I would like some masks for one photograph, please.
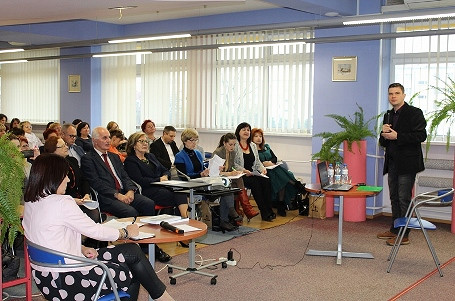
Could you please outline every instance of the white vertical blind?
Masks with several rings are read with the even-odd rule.
[[[2,83],[1,88],[1,106],[0,111],[5,114],[11,119],[17,117],[22,121],[27,120],[33,123],[47,123],[50,121],[59,121],[60,117],[60,104],[59,99],[60,91],[59,78],[60,61],[58,59],[9,64],[3,64],[0,66]],[[59,55],[59,50],[50,49],[44,50],[37,50],[18,53],[2,54],[0,58],[3,59],[30,57],[53,56]]]
[[[101,93],[102,123],[105,126],[110,120],[116,121],[127,137],[136,131],[136,110],[137,106],[136,99],[136,56],[127,55],[129,56],[107,57],[101,58]],[[103,46],[103,51],[124,50],[132,50],[132,45],[111,45]]]
[[[288,29],[284,30],[208,35],[179,40],[141,43],[143,48],[214,45],[227,46],[234,43],[277,41],[289,41],[290,44],[270,46],[257,46],[223,49],[202,49],[148,54],[142,63],[141,71],[143,98],[142,111],[144,119],[152,118],[159,127],[170,124],[179,127],[192,127],[206,129],[233,130],[239,122],[246,121],[267,131],[287,133],[311,133],[311,109],[313,66],[313,46],[309,44],[292,44],[293,40],[313,37],[313,31],[306,29]]]

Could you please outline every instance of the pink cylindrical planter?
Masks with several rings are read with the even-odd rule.
[[[451,227],[451,232],[454,233],[455,233],[455,207],[453,204],[452,206],[452,210]],[[455,170],[454,168],[453,181],[453,186],[451,187],[455,187]],[[455,159],[455,154],[454,156],[454,161]]]
[[[343,144],[343,151],[344,163],[346,163],[348,167],[350,177],[353,185],[361,182],[366,183],[366,140],[361,140],[360,145],[356,142],[352,142],[352,151],[348,151],[348,145],[345,140]],[[366,197],[344,197],[344,220],[352,222],[361,222],[366,220]]]
[[[334,217],[334,198],[331,196],[325,196],[326,204],[326,218],[329,218]],[[316,183],[320,183],[319,173],[317,171],[316,174]],[[320,163],[319,159],[316,163]]]

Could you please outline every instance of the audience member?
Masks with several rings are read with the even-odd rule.
[[[20,123],[21,128],[23,129],[25,133],[25,137],[27,138],[30,149],[39,149],[39,147],[44,145],[40,139],[32,132],[32,126],[30,122],[28,121],[24,121]]]
[[[0,123],[0,136],[1,138],[4,134],[5,135],[7,130],[5,125]]]
[[[72,122],[72,123],[75,127],[76,129],[77,127],[82,121],[81,119],[80,119],[74,119]]]
[[[31,149],[29,145],[29,143],[26,137],[24,136],[18,136],[18,138],[20,142],[20,150],[23,152],[31,150],[33,150],[33,156],[29,156],[25,159],[31,163],[32,163],[34,159],[40,155],[40,153],[39,149],[33,148],[35,149]]]
[[[3,124],[5,127],[7,132],[9,130],[8,127],[7,123],[8,119],[6,115],[1,113],[0,114],[0,124]]]
[[[9,130],[11,131],[14,128],[20,128],[20,120],[17,118],[13,118],[11,121]]]
[[[108,151],[113,153],[119,155],[120,158],[122,162],[122,164],[125,160],[126,156],[126,152],[122,152],[117,149],[117,147],[125,140],[124,135],[122,131],[118,129],[114,129],[114,130],[109,131],[110,135],[110,147]]]
[[[43,137],[45,141],[50,137],[59,137],[58,133],[55,129],[47,128],[43,133]]]
[[[198,142],[198,133],[195,129],[188,128],[183,131],[181,135],[181,139],[184,145],[184,149],[175,155],[175,167],[184,174],[193,179],[203,177],[209,177],[209,170],[204,168],[203,163],[203,157],[201,153],[195,149]],[[220,228],[227,231],[234,231],[235,227],[229,220],[239,221],[241,220],[234,207],[234,197],[232,193],[231,194],[225,195],[220,198]]]
[[[146,135],[142,132],[138,132],[129,136],[127,147],[128,156],[124,163],[125,169],[132,180],[142,186],[142,194],[154,200],[156,204],[163,206],[169,206],[178,207],[181,216],[185,218],[188,217],[188,204],[186,195],[175,193],[172,190],[165,187],[149,185],[151,184],[149,183],[166,181],[170,178],[170,173],[157,159],[154,154],[148,153],[148,144],[146,139]]]
[[[96,250],[85,246],[81,244],[81,233],[97,240],[112,241],[128,238],[139,234],[138,226],[134,224],[129,225],[122,229],[118,230],[96,223],[85,215],[78,207],[71,196],[64,195],[69,180],[67,176],[69,168],[67,161],[58,155],[50,154],[44,154],[38,157],[33,167],[29,183],[26,188],[23,224],[25,236],[29,241],[54,250],[78,256],[101,260],[108,266],[119,289],[126,291],[130,296],[130,300],[137,300],[140,286],[143,286],[154,300],[173,300],[171,296],[167,293],[165,285],[160,281],[150,263],[137,244],[119,244]],[[47,300],[60,299],[64,296],[77,296],[82,300],[91,300],[96,291],[97,284],[100,280],[99,267],[84,267],[76,270],[72,269],[60,269],[56,274],[52,269],[32,264],[33,276],[38,287]],[[112,292],[108,285],[102,288],[101,296]]]
[[[296,180],[293,173],[280,166],[268,170],[267,174],[270,179],[272,187],[272,198],[277,204],[277,213],[281,216],[286,216],[286,208],[291,204],[291,200],[295,199],[298,192],[305,193],[305,188],[300,181]],[[256,145],[258,150],[259,158],[265,167],[274,166],[277,164],[278,159],[268,144],[265,144],[265,140],[263,134],[263,130],[255,127],[252,131],[252,140]]]
[[[85,152],[89,152],[89,151],[93,150],[93,146],[92,141],[90,134],[90,127],[88,123],[86,122],[83,122],[79,123],[76,129],[77,137],[75,143],[77,145],[78,145],[83,148]]]
[[[81,159],[84,154],[85,156],[85,151],[79,146],[75,144],[75,141],[77,137],[76,132],[76,128],[71,124],[64,124],[62,127],[62,138],[65,142],[67,145],[69,149],[68,150],[69,156],[75,158],[77,161],[80,168],[81,165]]]
[[[156,140],[155,142],[150,145],[150,152],[154,154],[163,166],[170,170],[174,164],[175,156],[179,151],[177,146],[175,142],[176,130],[173,126],[166,126],[163,130],[163,134],[161,138]]]
[[[59,138],[60,137],[61,137],[62,126],[61,125],[59,122],[54,122],[49,125],[49,129],[52,129],[56,131]]]
[[[136,192],[138,188],[131,180],[126,172],[118,155],[108,152],[110,145],[110,141],[109,132],[104,127],[98,127],[93,130],[93,143],[94,149],[82,157],[82,170],[91,187],[97,191],[101,211],[110,213],[118,217],[145,216],[150,216],[155,214],[154,201]],[[156,250],[156,258],[162,262],[170,261],[170,256],[157,247]]]
[[[9,132],[12,134],[16,135],[17,136],[25,136],[25,131],[20,127],[13,127],[15,128],[11,128]]]
[[[6,139],[10,140],[13,144],[17,147],[18,151],[22,152],[21,148],[21,144],[20,139],[19,137],[13,134],[9,134],[9,135]],[[26,157],[24,157],[24,170],[25,178],[24,183],[26,184],[28,180],[29,177],[32,164],[29,162],[28,162]]]
[[[267,221],[271,221],[276,218],[276,214],[272,211],[271,192],[271,183],[269,178],[261,176],[267,174],[267,170],[260,161],[256,145],[251,140],[251,126],[245,122],[241,122],[236,129],[235,134],[239,143],[235,147],[235,169],[242,171],[246,174],[243,178],[245,186],[251,189],[254,198],[257,204],[261,214],[262,220]],[[261,175],[254,175],[253,172],[257,172]]]
[[[112,130],[119,130],[119,128],[118,124],[114,121],[110,121],[110,123],[109,121],[106,127],[109,132]]]
[[[154,122],[148,119],[143,122],[141,126],[142,131],[146,134],[146,137],[149,148],[150,148],[150,145],[158,139],[155,136],[156,129],[155,124]]]

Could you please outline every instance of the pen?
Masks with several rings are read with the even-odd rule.
[[[137,216],[133,217],[132,225],[133,224],[134,224],[137,218]]]

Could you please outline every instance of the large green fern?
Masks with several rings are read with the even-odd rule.
[[[429,150],[432,139],[436,136],[436,132],[441,123],[444,122],[448,125],[446,135],[446,148],[448,151],[450,144],[450,133],[451,135],[450,127],[454,124],[455,120],[455,81],[450,78],[445,82],[440,79],[438,80],[444,84],[441,86],[430,86],[444,96],[442,100],[435,100],[435,102],[437,109],[429,114],[428,120],[430,124],[426,145],[426,156]]]
[[[8,243],[12,245],[16,236],[17,232],[22,232],[19,210],[19,206],[23,195],[23,188],[25,175],[24,172],[24,166],[25,164],[23,155],[11,141],[7,140],[7,135],[3,135],[0,139],[0,219],[2,219],[0,237],[0,239],[3,243],[6,233],[8,233]]]
[[[376,137],[376,133],[369,129],[370,123],[377,120],[381,114],[374,116],[365,122],[364,111],[362,107],[357,104],[358,111],[354,112],[353,118],[350,116],[347,117],[336,114],[329,114],[325,116],[332,118],[343,130],[335,133],[329,132],[324,132],[314,135],[316,137],[321,137],[325,140],[321,147],[321,150],[317,153],[313,154],[313,159],[318,159],[331,162],[342,161],[342,159],[339,153],[339,146],[343,141],[347,141],[348,145],[348,150],[352,152],[352,143],[357,142],[360,146],[360,141],[368,137]]]

